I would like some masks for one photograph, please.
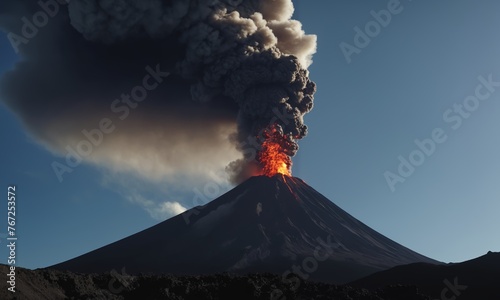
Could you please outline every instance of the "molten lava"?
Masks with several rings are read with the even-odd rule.
[[[291,176],[291,165],[292,163],[290,157],[283,152],[280,145],[272,141],[265,141],[262,146],[262,150],[260,154],[260,162],[263,168],[262,170],[264,175],[271,177],[279,173],[284,175]]]
[[[287,176],[291,176],[291,171],[292,161],[289,155],[287,155],[284,151],[282,144],[286,142],[286,138],[283,134],[282,130],[278,127],[273,126],[267,130],[264,135],[266,138],[262,144],[261,150],[259,154],[259,161],[262,167],[262,174],[271,177],[277,174],[282,174]]]

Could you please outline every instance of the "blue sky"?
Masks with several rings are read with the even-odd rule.
[[[475,93],[479,75],[500,82],[500,40],[497,36],[499,2],[485,0],[479,5],[471,1],[401,1],[398,14],[393,14],[390,23],[371,39],[370,43],[347,61],[339,46],[343,42],[354,45],[355,27],[363,28],[374,18],[369,12],[386,9],[391,1],[301,1],[294,1],[296,7],[295,18],[301,21],[306,32],[318,35],[318,50],[310,67],[311,77],[318,85],[314,110],[305,117],[310,133],[300,144],[301,149],[294,161],[294,175],[299,177],[358,219],[390,238],[422,254],[446,262],[467,260],[484,254],[489,250],[500,251],[500,241],[498,237],[500,202],[500,117],[500,89],[484,100],[455,131],[442,117],[446,111]],[[108,174],[101,168],[84,164],[77,168],[60,183],[51,168],[51,163],[58,158],[33,141],[24,129],[21,121],[0,103],[0,115],[2,143],[2,167],[0,171],[2,186],[14,183],[18,189],[17,195],[18,265],[30,268],[44,267],[79,255],[154,225],[159,221],[107,183]],[[393,193],[383,175],[387,171],[397,174],[400,155],[406,158],[417,148],[413,140],[430,139],[435,128],[441,128],[448,137],[403,183],[397,183]],[[0,35],[0,73],[10,70],[18,59],[4,34]],[[174,198],[187,208],[193,207],[194,191],[190,190]],[[5,247],[0,247],[0,262],[6,263],[7,253]],[[0,224],[6,224],[6,215],[1,214]],[[202,189],[204,183],[191,187]]]

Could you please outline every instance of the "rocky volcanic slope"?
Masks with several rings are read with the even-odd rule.
[[[229,272],[241,274],[267,272],[289,276],[292,271],[303,279],[315,279],[330,282],[345,283],[394,266],[416,262],[439,263],[406,248],[373,230],[350,215],[298,178],[277,175],[273,177],[253,177],[204,206],[197,207],[136,234],[50,268],[85,273],[101,273],[124,268],[131,274],[143,273],[187,275],[196,275]]]
[[[17,267],[16,288],[16,294],[11,294],[2,283],[0,291],[0,299],[39,300],[56,300],[63,299],[86,300],[113,299],[138,299],[142,300],[169,299],[177,300],[256,299],[321,299],[356,300],[431,300],[431,298],[420,293],[415,287],[398,286],[390,287],[374,292],[363,289],[337,285],[301,281],[299,286],[295,287],[285,283],[280,276],[265,274],[241,276],[234,276],[229,274],[191,277],[163,276],[131,276],[114,272],[103,274],[76,274],[69,272],[45,269],[41,270],[28,270]],[[0,273],[7,273],[8,266],[0,264]]]

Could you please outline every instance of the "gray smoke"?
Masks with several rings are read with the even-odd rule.
[[[291,0],[74,0],[67,5],[63,1],[45,0],[59,9],[28,43],[18,44],[22,61],[2,79],[0,87],[1,98],[13,112],[17,114],[35,138],[56,154],[65,154],[68,146],[75,147],[84,136],[81,131],[98,128],[101,118],[110,118],[116,127],[85,160],[119,171],[134,172],[151,179],[179,178],[208,171],[225,165],[235,183],[259,171],[260,165],[249,155],[251,146],[258,151],[262,141],[257,138],[270,125],[279,125],[290,142],[284,143],[284,152],[291,157],[298,151],[297,141],[308,133],[302,116],[312,109],[315,84],[309,79],[307,70],[316,47],[316,37],[304,33],[299,22],[291,19],[293,8]],[[110,105],[140,83],[147,73],[146,66],[170,73],[145,100],[130,107],[125,118],[125,107],[121,108],[121,115],[110,109]],[[29,20],[41,9],[36,0],[1,1],[0,8],[0,26],[6,31],[22,35],[23,15]]]

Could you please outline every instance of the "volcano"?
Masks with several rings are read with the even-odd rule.
[[[133,235],[75,258],[50,267],[56,269],[82,273],[98,273],[125,269],[128,274],[146,273],[161,274],[195,275],[227,272],[240,274],[268,272],[283,275],[284,278],[296,274],[302,278],[339,283],[345,283],[391,267],[418,262],[438,263],[395,242],[370,228],[347,213],[300,179],[279,174],[271,177],[263,176],[252,177],[220,197],[203,206],[199,206]]]

